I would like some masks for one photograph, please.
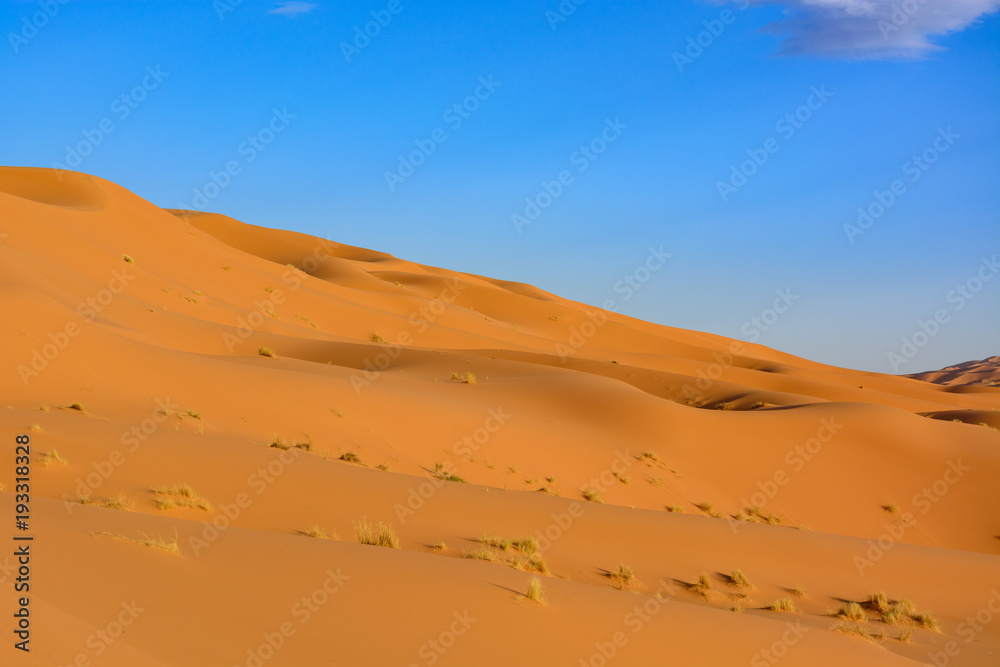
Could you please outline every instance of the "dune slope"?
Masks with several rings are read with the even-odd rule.
[[[643,322],[557,297],[532,286],[450,271],[291,232],[260,228],[214,214],[164,210],[111,183],[89,175],[0,167],[0,294],[8,314],[0,328],[7,363],[0,384],[0,416],[11,450],[17,433],[31,437],[34,560],[32,652],[0,647],[1,664],[202,665],[650,665],[922,665],[996,665],[1000,656],[1000,491],[1000,387],[947,385],[827,366],[740,341]],[[0,471],[4,516],[16,513],[14,456]],[[383,522],[399,548],[360,544],[358,529]],[[0,581],[13,585],[17,565],[12,555],[0,563]],[[538,576],[546,605],[525,597],[532,576]],[[9,587],[3,612],[13,614],[16,596]],[[738,568],[751,585],[731,579]]]

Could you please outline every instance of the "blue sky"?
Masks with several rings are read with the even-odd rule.
[[[892,1],[858,0],[716,3],[621,0],[478,2],[206,0],[195,2],[0,2],[0,80],[4,85],[0,163],[43,167],[65,165],[115,181],[163,207],[204,208],[256,224],[297,230],[431,264],[528,283],[594,305],[612,298],[621,312],[665,324],[750,340],[819,361],[884,372],[913,372],[1000,353],[1000,275],[989,260],[1000,251],[1000,22],[996,0],[910,0],[912,13],[892,15]],[[620,283],[645,263],[652,246],[672,257],[635,290]],[[875,214],[858,224],[859,207]]]

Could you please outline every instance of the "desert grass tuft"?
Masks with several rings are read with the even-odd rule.
[[[938,622],[929,612],[922,612],[918,613],[912,613],[908,616],[917,626],[922,628],[936,632],[940,632],[940,627]]]
[[[264,357],[273,358],[275,355],[274,351],[271,348],[266,346],[259,347],[258,354]]]
[[[172,487],[160,487],[152,489],[155,497],[153,502],[160,510],[168,510],[183,507],[211,512],[215,511],[210,502],[197,494],[189,484],[180,484]]]
[[[865,607],[877,613],[882,614],[890,609],[890,604],[887,596],[885,592],[879,591],[879,592],[868,595],[864,603]]]
[[[126,254],[122,254],[121,257],[126,263],[131,264],[129,265],[134,264],[134,260],[130,255]]]
[[[286,450],[290,449],[290,445],[284,440],[283,436],[279,435],[274,437],[269,445],[270,448],[274,448],[282,450]]]
[[[617,582],[621,588],[630,585],[636,581],[635,575],[632,567],[624,563],[619,563],[616,568],[607,575],[611,580]]]
[[[740,569],[735,569],[727,576],[727,583],[731,586],[737,588],[750,589],[754,588],[745,575]]]
[[[371,342],[381,344],[385,344],[388,342],[381,335],[377,334],[372,334],[371,338]]]
[[[459,373],[452,373],[451,379],[454,381],[458,381],[467,384],[472,384],[476,383],[476,378],[475,374],[470,372],[465,373],[460,375]]]
[[[524,598],[531,600],[539,604],[544,606],[546,603],[543,595],[542,586],[540,579],[537,576],[530,579],[528,585]]]
[[[447,545],[444,541],[440,541],[440,542],[430,547],[432,550],[439,551],[444,551],[447,549]]]
[[[767,609],[771,611],[794,613],[796,610],[794,602],[789,598],[780,598],[775,600],[765,607]]]
[[[862,606],[855,602],[848,602],[843,604],[842,604],[838,610],[832,614],[833,616],[853,621],[864,621],[868,618]]]
[[[873,634],[863,625],[857,625],[839,622],[830,627],[832,631],[853,635],[872,642],[877,643],[881,637]]]
[[[582,491],[582,495],[585,500],[592,502],[601,503],[605,503],[602,497],[595,489],[586,489]]]
[[[366,518],[362,518],[360,522],[355,522],[354,526],[356,537],[359,543],[369,545],[397,549],[399,548],[399,537],[391,526],[380,521],[377,525],[368,522]]]
[[[38,460],[46,468],[50,467],[55,463],[60,463],[67,466],[69,461],[60,455],[57,450],[54,449],[49,452],[41,454]]]
[[[463,558],[481,560],[489,562],[498,562],[501,560],[501,556],[495,551],[482,544],[474,548],[465,550],[463,553]]]
[[[304,532],[304,535],[310,537],[320,539],[338,539],[335,533],[331,534],[327,534],[326,531],[317,524],[314,524],[310,529]]]
[[[144,533],[140,533],[140,538],[131,538],[121,534],[115,533],[99,532],[94,535],[108,537],[113,539],[140,544],[147,547],[162,549],[171,553],[180,555],[179,540],[175,531],[173,539],[164,538],[160,536],[154,537],[149,537]]]
[[[356,453],[350,450],[340,456],[339,459],[346,462],[356,464],[363,464],[360,458]]]
[[[803,586],[797,586],[787,591],[792,595],[796,597],[803,598],[806,596]]]
[[[675,505],[670,505],[666,507],[667,511],[673,513],[684,513],[684,509],[679,506]]]
[[[696,582],[691,584],[687,584],[688,591],[701,595],[706,598],[709,598],[714,592],[710,577],[707,573],[702,573]]]
[[[111,509],[130,511],[134,508],[135,501],[126,497],[122,492],[113,498],[94,498],[86,497],[78,499],[79,504],[92,505],[104,508]]]
[[[74,410],[82,413],[86,413],[86,411],[82,404],[76,402],[69,405],[68,409]]]

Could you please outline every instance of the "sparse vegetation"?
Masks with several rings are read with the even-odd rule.
[[[710,577],[707,573],[702,573],[695,583],[687,585],[688,590],[704,597],[709,598],[714,593]]]
[[[727,583],[734,588],[749,589],[754,588],[745,575],[740,569],[734,569],[728,576]]]
[[[839,609],[833,614],[833,616],[853,621],[865,621],[867,616],[863,608],[857,602],[848,602],[841,605]]]
[[[543,596],[541,580],[537,576],[531,578],[529,581],[526,593],[524,595],[525,598],[533,601],[544,606],[546,604]]]
[[[121,534],[115,533],[99,532],[94,535],[108,537],[113,539],[135,543],[148,547],[162,549],[171,553],[180,554],[179,541],[176,532],[172,539],[168,539],[160,537],[151,538],[144,533],[140,533],[140,538],[131,538]]]
[[[763,401],[757,401],[751,405],[751,409],[757,409],[762,408],[767,406],[767,403]]]
[[[350,463],[361,465],[363,464],[359,456],[353,451],[349,450],[340,456],[339,460]]]
[[[386,344],[387,342],[381,335],[377,334],[372,334],[371,338],[371,342],[372,342],[380,344]]]
[[[273,358],[275,355],[274,351],[271,348],[266,346],[259,347],[258,354],[264,357]]]
[[[270,448],[274,448],[282,450],[286,450],[290,449],[290,445],[284,441],[283,436],[279,435],[275,436],[269,445]]]
[[[899,510],[898,505],[894,504],[889,504],[882,506],[882,509],[891,514],[897,514]]]
[[[448,472],[444,470],[444,464],[440,462],[437,462],[432,473],[434,477],[440,480],[461,483],[468,483],[465,479],[453,473]]]
[[[582,491],[582,495],[584,499],[591,502],[602,503],[604,502],[603,498],[596,490],[590,489],[586,489]]]
[[[304,532],[304,535],[310,537],[320,539],[337,539],[336,534],[327,534],[326,531],[317,524],[314,524],[309,530]]]
[[[471,558],[504,565],[516,569],[546,575],[550,572],[547,564],[538,552],[538,542],[532,537],[512,539],[505,539],[495,535],[483,535],[478,539],[479,545],[473,549],[467,550],[463,553],[463,558]]]
[[[794,613],[796,610],[794,602],[789,598],[781,598],[776,600],[775,600],[765,607],[767,609],[771,611]]]
[[[128,511],[132,510],[135,504],[134,500],[127,498],[122,492],[113,498],[103,498],[99,499],[95,498],[85,497],[78,499],[79,504],[92,505],[104,508]]]
[[[909,614],[909,618],[919,627],[936,632],[940,632],[940,627],[938,622],[930,613],[924,612],[919,613],[913,613]]]
[[[684,509],[679,506],[675,505],[670,505],[666,507],[667,511],[673,513],[684,513]]]
[[[707,501],[703,501],[694,505],[696,508],[705,513],[711,513],[713,510],[713,505]]]
[[[359,543],[369,545],[397,549],[399,548],[399,537],[391,526],[380,521],[377,525],[368,522],[366,518],[362,518],[360,522],[355,522],[354,526],[356,537]]]
[[[830,627],[832,631],[840,632],[857,636],[863,639],[877,643],[881,636],[877,636],[873,634],[864,625],[856,625],[839,622]]]
[[[802,586],[797,586],[789,590],[789,593],[796,597],[804,598],[806,594]]]
[[[38,423],[33,423],[29,428],[29,430],[34,431],[41,431],[42,429],[41,425]]]
[[[431,549],[437,551],[445,551],[447,548],[446,543],[443,541],[431,546]]]
[[[732,404],[729,402],[721,402],[714,405],[714,409],[719,410],[729,410],[732,408]]]
[[[300,442],[295,444],[295,448],[303,450],[309,452],[311,452],[313,448],[313,442]]]
[[[473,384],[476,382],[476,378],[475,373],[467,372],[461,375],[458,373],[452,373],[451,379],[454,381],[457,381],[468,384]]]
[[[659,461],[657,453],[650,451],[642,453],[641,458],[653,462]]]
[[[87,413],[83,406],[79,403],[72,403],[66,408],[77,411],[81,413]]]
[[[38,461],[46,468],[50,467],[55,463],[60,463],[67,466],[69,461],[60,455],[57,450],[54,449],[49,452],[41,453]]]
[[[615,569],[607,574],[608,578],[617,583],[621,589],[635,582],[635,575],[632,567],[623,563],[619,563]]]
[[[179,507],[198,509],[208,512],[213,512],[214,510],[210,502],[196,493],[189,484],[180,484],[172,487],[159,487],[152,490],[154,494],[154,503],[160,510],[170,510]]]
[[[757,523],[764,523],[777,525],[783,523],[783,515],[775,515],[771,513],[764,514],[759,506],[753,506],[755,507],[746,508],[746,521]]]
[[[388,462],[384,462],[378,465],[375,467],[379,470],[384,471],[390,471],[390,466]]]
[[[121,257],[125,262],[131,265],[134,264],[134,260],[130,255],[126,254],[122,254]]]

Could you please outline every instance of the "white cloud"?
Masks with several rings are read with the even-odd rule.
[[[996,11],[1000,5],[1000,0],[742,0],[740,4],[747,3],[757,5],[776,4],[786,7],[784,18],[765,27],[766,31],[783,37],[782,54],[810,54],[854,58],[917,58],[928,52],[940,49],[930,38],[962,30],[984,15]]]
[[[279,6],[268,11],[268,13],[294,17],[311,11],[317,7],[317,4],[293,0],[280,2]]]

